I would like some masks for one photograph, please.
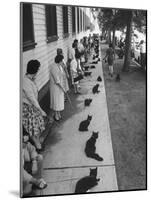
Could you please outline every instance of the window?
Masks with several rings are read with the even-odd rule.
[[[80,29],[82,32],[82,10],[80,8]]]
[[[79,34],[79,8],[77,8],[77,31]]]
[[[75,7],[72,7],[72,33],[75,33],[76,29],[75,15]]]
[[[84,10],[83,12],[83,31],[85,31],[85,27],[84,22],[85,24],[84,19],[85,19],[84,16]]]
[[[47,35],[47,41],[48,43],[54,41],[58,39],[57,32],[57,27],[56,12],[56,6],[51,5],[47,5],[45,6],[46,14],[46,19]]]
[[[35,44],[34,37],[33,23],[32,8],[32,4],[28,3],[24,3],[26,4],[22,4],[22,8],[23,16],[22,14],[23,20],[22,18],[23,33],[22,31],[23,35],[22,37],[23,39],[23,51],[25,51],[35,48],[36,42]]]
[[[68,32],[68,6],[63,6],[63,32],[65,37],[69,35]]]

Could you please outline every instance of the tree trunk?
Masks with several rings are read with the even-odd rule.
[[[109,30],[108,33],[109,37],[109,41],[107,42],[111,43],[111,30]]]
[[[115,27],[113,27],[113,33],[112,42],[113,48],[115,51]]]
[[[128,11],[127,16],[128,14],[127,25],[126,37],[125,46],[125,58],[123,67],[122,71],[129,71],[131,59],[131,41],[132,25],[132,21],[133,15],[132,11]]]
[[[107,42],[108,44],[111,43],[111,30],[109,28],[107,31]]]

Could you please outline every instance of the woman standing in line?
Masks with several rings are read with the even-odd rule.
[[[70,56],[71,61],[70,64],[70,69],[72,84],[74,87],[74,93],[76,94],[80,94],[79,90],[80,88],[79,81],[74,81],[74,79],[78,77],[78,70],[80,70],[80,66],[76,57],[75,49],[77,48],[77,40],[75,40],[72,45],[72,50]],[[80,57],[78,58],[79,60],[80,62]]]
[[[64,72],[62,67],[63,63],[63,59],[64,59],[63,55],[57,55],[55,58],[55,63],[51,66],[50,73],[50,110],[51,108],[54,112],[54,118],[57,122],[58,121],[61,119],[61,111],[64,110],[64,95],[65,91],[64,86]]]
[[[68,90],[69,92],[69,84],[68,83],[69,75],[66,64],[64,59],[63,59],[62,63],[61,67],[62,66],[64,74],[63,77],[63,84],[65,92],[65,94]],[[63,55],[63,50],[60,48],[58,48],[57,51],[57,55]]]
[[[40,137],[41,133],[45,130],[45,125],[43,116],[44,117],[48,116],[46,114],[40,106],[38,100],[38,90],[35,81],[36,76],[40,67],[40,62],[37,60],[30,60],[27,65],[27,71],[24,77],[23,82],[23,105],[22,112],[23,116],[22,122],[24,127],[29,134],[34,143],[36,148],[39,150],[41,149]]]

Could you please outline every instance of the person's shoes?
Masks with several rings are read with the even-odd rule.
[[[40,178],[42,179],[37,180],[37,181],[34,185],[35,187],[39,189],[43,189],[47,187],[47,183],[43,180],[45,179]]]
[[[59,118],[57,118],[54,116],[53,115],[54,120],[58,122],[59,122]]]

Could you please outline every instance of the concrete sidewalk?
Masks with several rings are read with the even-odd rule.
[[[100,62],[94,66],[97,68],[91,69],[92,73],[92,77],[85,77],[81,82],[81,95],[69,94],[74,108],[72,109],[71,105],[67,102],[65,106],[65,110],[63,113],[63,118],[62,122],[57,123],[52,127],[51,132],[46,139],[45,146],[45,150],[43,154],[44,158],[42,172],[42,176],[46,181],[48,183],[48,187],[40,192],[39,195],[46,195],[65,194],[74,193],[76,184],[79,179],[85,176],[89,175],[90,168],[98,167],[98,173],[97,177],[100,178],[99,184],[95,187],[90,190],[90,192],[114,191],[118,190],[115,168],[110,130],[107,107],[106,98],[103,75],[102,68],[102,63]],[[91,136],[93,131],[99,131],[99,137],[96,144],[96,152],[105,160],[101,162],[87,157],[86,156],[84,151],[86,142]],[[86,119],[88,114],[92,115],[92,119],[89,127],[89,131],[85,132],[78,132],[79,125],[81,121]],[[100,84],[99,91],[100,89],[100,93],[94,95],[92,92],[92,88],[96,83]],[[92,98],[93,100],[89,107],[84,107],[84,98]],[[103,82],[96,82],[98,75],[102,76]],[[91,57],[88,62],[92,62]]]

